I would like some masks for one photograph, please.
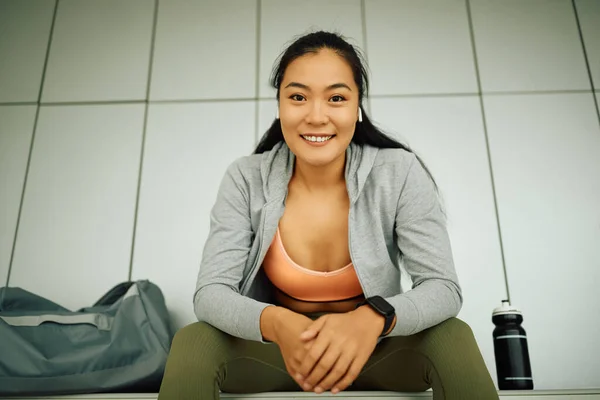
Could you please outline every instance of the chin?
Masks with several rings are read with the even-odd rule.
[[[301,158],[305,163],[311,166],[316,167],[325,167],[330,164],[336,159],[334,158],[318,158],[311,157],[307,158]]]
[[[344,150],[340,153],[337,152],[333,154],[306,154],[306,152],[302,152],[296,156],[300,159],[305,163],[312,166],[317,167],[324,167],[335,162],[339,157],[344,155]]]

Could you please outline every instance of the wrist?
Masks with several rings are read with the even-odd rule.
[[[353,311],[363,322],[367,326],[372,327],[375,334],[378,338],[382,332],[385,325],[385,317],[374,310],[368,305],[363,305]]]
[[[384,337],[391,333],[395,325],[396,321],[396,315],[394,307],[385,299],[379,295],[375,295],[367,298],[358,305],[357,308],[361,308],[365,306],[376,315],[381,317],[383,320],[383,327],[379,333],[379,337]]]
[[[280,307],[274,306],[267,306],[262,312],[260,318],[260,325],[261,333],[265,341],[276,342],[277,340],[277,335],[278,325],[280,320],[281,314],[286,310]]]

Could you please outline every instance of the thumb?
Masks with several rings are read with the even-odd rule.
[[[323,327],[325,323],[326,319],[325,315],[324,317],[319,318],[310,325],[307,328],[300,336],[300,339],[304,341],[312,340],[316,337]]]

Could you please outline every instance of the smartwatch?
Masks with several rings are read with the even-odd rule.
[[[394,320],[395,316],[395,311],[394,307],[380,296],[373,296],[366,299],[357,305],[357,308],[367,304],[376,312],[381,315],[385,318],[384,326],[380,337],[384,336],[390,328]]]

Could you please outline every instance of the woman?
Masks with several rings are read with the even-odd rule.
[[[174,339],[158,399],[219,399],[219,391],[239,393],[300,390],[338,393],[345,390],[422,391],[432,388],[435,399],[498,399],[498,395],[469,326],[456,318],[463,302],[434,181],[421,161],[406,147],[384,135],[369,120],[361,106],[368,87],[367,72],[356,50],[335,33],[317,32],[299,38],[282,54],[271,83],[277,89],[278,115],[253,154],[237,160],[226,171],[211,216],[211,229],[204,249],[194,299],[195,311],[199,321],[180,330]],[[401,293],[399,258],[413,279],[413,290]]]

